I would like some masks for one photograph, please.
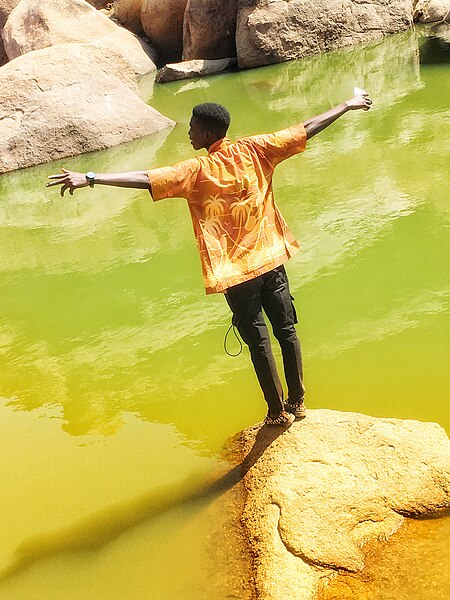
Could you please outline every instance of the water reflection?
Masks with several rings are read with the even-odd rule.
[[[221,347],[230,316],[222,296],[204,297],[199,263],[187,207],[181,199],[153,204],[146,192],[97,187],[63,199],[43,187],[46,175],[65,165],[84,171],[123,171],[173,163],[193,155],[186,136],[191,105],[208,100],[226,103],[233,115],[231,137],[278,128],[322,111],[348,95],[355,83],[372,91],[375,107],[361,118],[351,113],[313,141],[305,154],[281,165],[275,176],[276,195],[283,212],[303,247],[303,254],[288,266],[301,323],[310,405],[412,418],[435,419],[449,427],[450,414],[443,400],[448,383],[445,349],[448,344],[448,296],[449,212],[446,122],[448,81],[443,75],[444,64],[421,69],[418,51],[421,33],[412,31],[352,50],[348,49],[300,61],[191,82],[181,82],[154,87],[152,105],[180,123],[171,133],[110,150],[0,176],[0,395],[9,400],[2,420],[4,479],[10,482],[8,494],[0,498],[9,549],[41,531],[50,531],[49,548],[71,543],[70,523],[101,513],[109,506],[112,487],[117,506],[128,498],[143,498],[156,485],[163,485],[168,471],[181,483],[197,462],[217,454],[226,438],[263,416],[265,408],[246,352],[238,359],[227,358]],[[166,540],[170,564],[183,561]],[[142,540],[142,554],[148,556],[147,543]],[[131,580],[124,566],[124,586]],[[129,565],[137,555],[131,546]],[[45,428],[53,423],[59,435]],[[117,556],[114,571],[124,562]],[[129,512],[140,511],[132,502]]]
[[[430,29],[430,36],[426,37],[421,41],[420,48],[420,61],[423,65],[446,64],[450,62],[450,24],[446,23],[439,24],[441,25],[436,25]]]
[[[151,520],[181,505],[191,505],[196,511],[205,503],[210,503],[217,497],[234,488],[256,463],[266,450],[284,431],[280,428],[270,428],[262,426],[255,437],[254,445],[240,463],[228,470],[226,464],[221,467],[222,475],[213,477],[197,474],[179,484],[148,493],[119,505],[111,506],[65,528],[49,534],[36,536],[23,542],[15,551],[15,558],[0,574],[0,585],[6,580],[28,568],[37,562],[63,553],[74,552],[98,551],[138,525]]]

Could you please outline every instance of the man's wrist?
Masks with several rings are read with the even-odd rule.
[[[94,187],[96,177],[96,173],[92,171],[90,171],[85,174],[85,176],[86,180],[90,187]]]

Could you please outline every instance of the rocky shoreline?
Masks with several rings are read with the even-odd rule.
[[[309,0],[230,0],[225,3],[215,0],[205,3],[200,0],[126,0],[45,0],[0,0],[0,97],[0,174],[17,169],[127,142],[173,126],[174,122],[146,106],[135,83],[145,76],[155,77],[159,67],[158,82],[190,77],[200,77],[236,67],[241,69],[281,62],[367,41],[410,28],[414,22],[442,22],[450,20],[450,0],[372,0],[365,2],[354,0],[332,3],[321,0],[312,4]]]

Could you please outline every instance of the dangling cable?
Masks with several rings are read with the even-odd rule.
[[[224,349],[226,353],[227,354],[232,357],[235,357],[240,355],[242,351],[243,346],[241,341],[238,335],[237,334],[236,329],[233,323],[232,322],[226,333],[224,340]],[[232,328],[235,336],[239,343],[240,347],[239,351],[235,354],[229,352],[227,348],[227,338]]]

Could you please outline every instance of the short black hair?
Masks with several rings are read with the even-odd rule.
[[[226,133],[230,124],[231,117],[229,111],[223,106],[219,104],[209,102],[207,103],[199,104],[194,107],[192,112],[193,116],[197,119],[209,130],[223,137]]]

